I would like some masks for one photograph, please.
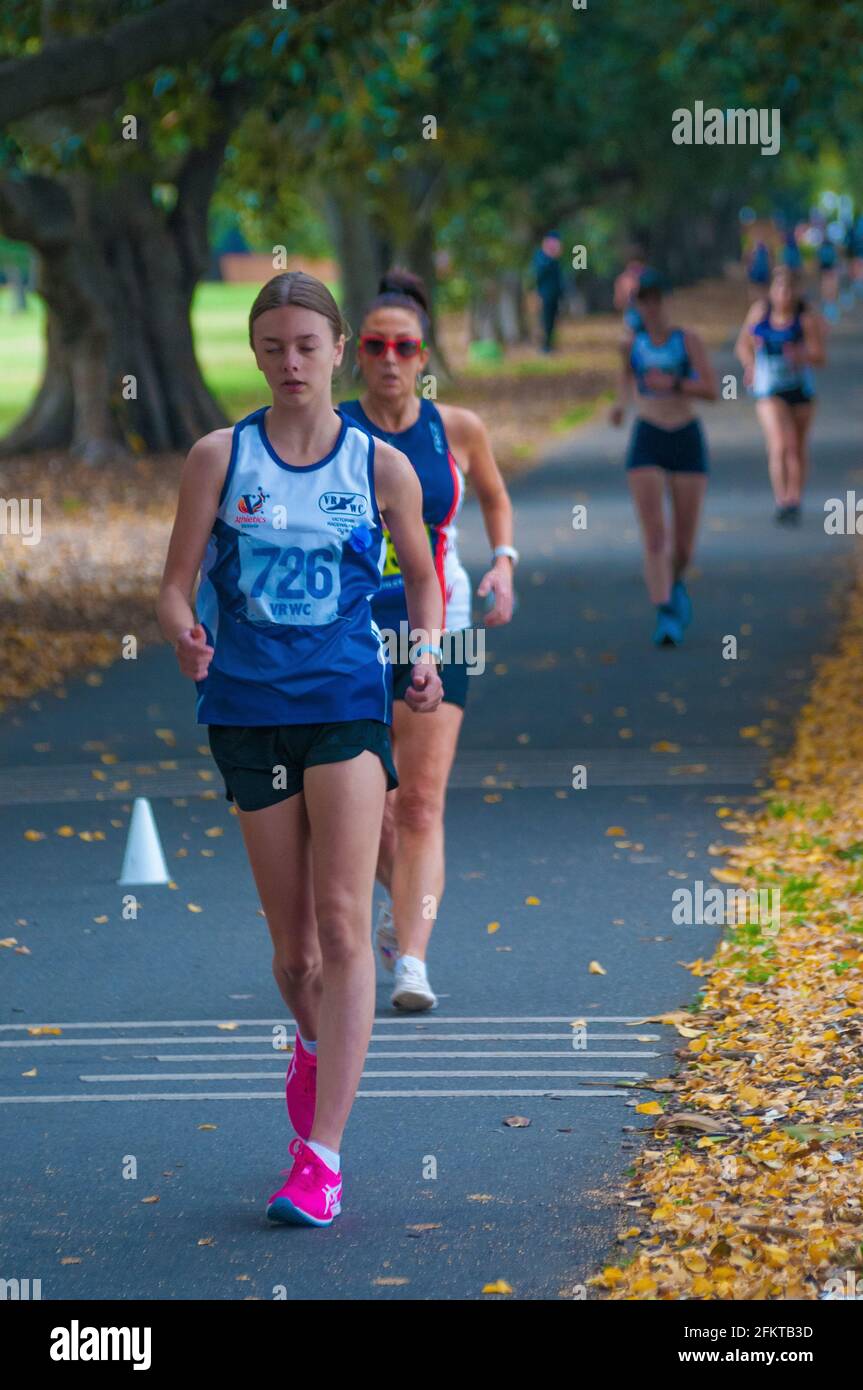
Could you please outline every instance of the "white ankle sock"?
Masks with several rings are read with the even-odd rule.
[[[302,1045],[305,1050],[313,1055],[316,1055],[317,1045],[316,1041],[312,1042],[308,1041],[302,1037],[297,1030],[297,1036]]]
[[[410,964],[418,968],[422,971],[425,971],[426,967],[424,961],[416,957],[409,955],[401,955],[398,959],[398,963],[403,963]]]
[[[340,1157],[339,1153],[316,1141],[308,1140],[308,1146],[324,1163],[329,1169],[335,1173],[339,1172]]]

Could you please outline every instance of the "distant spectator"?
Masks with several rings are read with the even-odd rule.
[[[552,231],[544,236],[540,247],[534,254],[532,265],[536,288],[542,305],[543,352],[548,353],[553,350],[553,338],[555,325],[564,291],[564,284],[560,261],[562,242],[558,232]]]

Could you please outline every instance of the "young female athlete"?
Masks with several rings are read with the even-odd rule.
[[[371,946],[371,902],[386,789],[397,785],[389,742],[393,677],[369,601],[381,581],[378,561],[385,519],[401,568],[411,623],[440,638],[442,601],[421,518],[421,488],[407,459],[387,443],[377,443],[332,407],[331,378],[343,355],[347,327],[327,287],[302,271],[278,275],[260,290],[250,313],[250,341],[273,400],[232,427],[213,432],[194,444],[185,465],[158,607],[162,631],[176,649],[180,670],[198,683],[197,722],[209,725],[210,744],[238,818],[273,943],[275,980],[299,1030],[285,1089],[289,1114],[299,1137],[289,1146],[295,1161],[287,1182],[268,1202],[268,1216],[279,1221],[328,1226],[341,1207],[340,1141],[362,1072],[374,1015],[374,961]],[[405,697],[413,713],[430,715],[442,697],[434,640],[417,646]],[[192,592],[199,564],[202,576],[193,613]]]
[[[775,498],[777,523],[799,524],[801,499],[808,466],[807,443],[813,417],[815,393],[811,367],[825,363],[825,328],[823,318],[801,299],[795,274],[782,264],[774,270],[767,296],[754,303],[744,321],[734,350],[744,369],[744,384],[751,388],[768,452],[768,471]]]
[[[417,379],[428,362],[429,306],[422,280],[406,271],[393,270],[381,280],[379,293],[363,319],[359,343],[359,365],[365,388],[360,399],[341,403],[340,409],[379,439],[388,441],[408,456],[421,485],[427,541],[444,601],[443,701],[431,718],[419,720],[405,697],[411,670],[401,661],[394,666],[393,745],[400,786],[387,797],[377,875],[392,900],[382,906],[375,942],[385,968],[396,971],[392,1002],[405,1010],[433,1008],[437,1001],[428,981],[425,956],[444,886],[444,801],[470,683],[465,655],[471,657],[471,594],[469,577],[457,558],[455,520],[464,495],[464,475],[468,473],[479,499],[493,561],[477,590],[490,606],[483,621],[491,627],[509,622],[513,607],[512,571],[518,555],[512,546],[512,507],[481,419],[469,409],[435,403],[417,395]],[[395,634],[408,629],[404,578],[387,536],[382,585],[372,602],[377,625]]]
[[[644,572],[649,595],[658,612],[652,640],[658,645],[679,645],[693,612],[683,577],[693,551],[709,468],[702,428],[692,409],[692,399],[716,400],[718,392],[715,374],[702,340],[692,331],[670,326],[665,310],[663,277],[648,268],[640,276],[635,299],[644,325],[625,346],[618,398],[610,412],[611,423],[621,425],[634,386],[638,394],[637,412],[626,463],[629,484],[640,522],[644,544]],[[669,529],[665,517],[665,492],[671,493],[671,525]]]

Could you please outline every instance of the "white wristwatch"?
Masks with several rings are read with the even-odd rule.
[[[514,547],[506,545],[499,545],[494,548],[492,553],[494,561],[501,557],[510,558],[514,568],[518,564],[519,558],[519,553]]]

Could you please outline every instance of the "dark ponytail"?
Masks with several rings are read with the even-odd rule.
[[[377,296],[368,307],[367,315],[378,308],[398,307],[406,309],[416,314],[421,326],[423,337],[427,339],[431,337],[431,318],[428,292],[422,278],[402,267],[393,267],[382,276],[379,283]]]

